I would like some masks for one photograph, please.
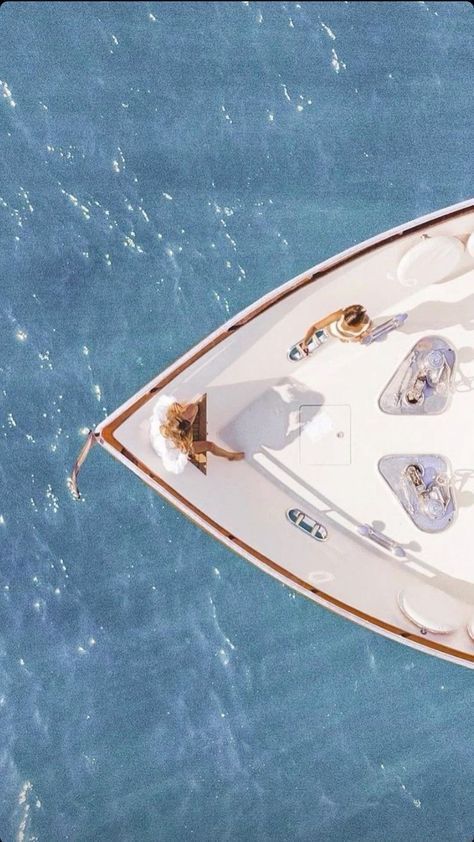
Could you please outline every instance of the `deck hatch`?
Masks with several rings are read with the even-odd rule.
[[[300,405],[300,463],[306,465],[333,466],[351,464],[351,411],[349,405],[324,405]]]

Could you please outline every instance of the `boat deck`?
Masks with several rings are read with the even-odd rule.
[[[474,258],[466,251],[455,273],[439,282],[407,287],[396,278],[400,259],[425,233],[465,237],[474,230],[474,213],[472,209],[395,238],[322,272],[318,278],[292,292],[244,323],[217,343],[211,336],[207,352],[188,355],[143,390],[98,427],[104,445],[149,483],[220,539],[277,577],[342,614],[412,644],[430,646],[442,656],[453,657],[474,666],[474,642],[466,630],[474,613],[474,568],[471,543],[474,497],[474,438],[471,433],[474,404]],[[180,476],[167,475],[149,442],[148,425],[156,389],[186,401],[207,393],[208,437],[224,447],[246,451],[246,460],[232,463],[209,456],[206,476],[190,464]],[[446,411],[436,416],[409,417],[385,414],[378,406],[379,396],[400,364],[419,339],[428,335],[441,336],[453,345],[458,355],[454,389]],[[417,528],[377,469],[381,457],[398,453],[444,455],[451,468],[458,509],[454,522],[443,532],[431,534]],[[311,321],[350,303],[362,303],[377,322],[402,312],[409,313],[405,324],[379,342],[366,346],[329,340],[310,357],[297,364],[286,359],[288,348],[301,338]],[[435,634],[408,619],[399,607],[399,594],[415,584],[435,596],[430,587],[453,598],[458,619],[449,634]],[[286,515],[289,508],[298,508],[327,527],[328,537],[322,544],[291,525]],[[360,524],[368,524],[395,541],[406,553],[402,560],[358,534]]]

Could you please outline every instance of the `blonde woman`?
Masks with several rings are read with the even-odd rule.
[[[217,456],[224,457],[231,461],[244,459],[244,453],[225,450],[211,441],[193,441],[192,425],[197,415],[199,407],[198,402],[186,403],[178,403],[173,396],[162,395],[155,404],[150,422],[150,436],[152,445],[155,451],[162,459],[165,469],[176,474],[181,473],[187,465],[189,455],[209,452]]]
[[[326,317],[313,324],[307,331],[303,340],[301,346],[305,354],[309,354],[308,345],[316,331],[328,328],[329,333],[344,342],[360,342],[365,335],[369,332],[372,326],[372,322],[365,309],[362,305],[355,304],[338,310],[330,314]]]

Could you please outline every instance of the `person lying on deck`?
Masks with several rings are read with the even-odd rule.
[[[181,473],[187,465],[189,455],[209,452],[217,456],[226,458],[231,461],[244,459],[244,453],[225,450],[211,441],[194,441],[192,427],[199,410],[199,403],[195,402],[186,404],[178,403],[173,396],[162,395],[155,404],[150,424],[150,434],[152,445],[155,451],[162,459],[165,469],[173,473]]]
[[[304,352],[308,354],[308,345],[315,332],[326,328],[330,328],[328,332],[339,339],[344,342],[359,342],[370,330],[372,326],[372,322],[365,309],[362,305],[356,304],[338,310],[330,314],[312,325],[307,331],[301,345]]]

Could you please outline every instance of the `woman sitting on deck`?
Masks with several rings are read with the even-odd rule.
[[[330,314],[326,317],[311,325],[306,333],[301,346],[305,354],[309,354],[308,345],[316,331],[328,328],[330,333],[344,342],[359,342],[370,330],[372,326],[372,322],[365,309],[362,305],[356,304],[338,310]]]
[[[199,410],[199,403],[195,402],[187,404],[178,403],[173,396],[162,395],[155,404],[150,424],[150,436],[152,445],[155,451],[161,458],[166,470],[177,474],[183,471],[191,455],[209,452],[217,456],[224,457],[231,461],[243,459],[245,453],[225,450],[211,441],[194,441],[192,427]]]

